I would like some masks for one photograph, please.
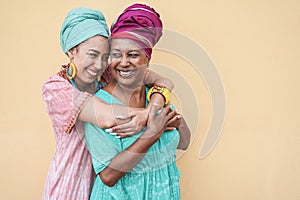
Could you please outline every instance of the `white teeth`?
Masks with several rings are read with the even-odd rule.
[[[132,71],[119,71],[120,76],[125,77],[127,77],[133,75],[135,72],[135,70],[130,70]]]
[[[95,76],[97,75],[97,73],[92,71],[88,69],[87,72],[92,75]]]

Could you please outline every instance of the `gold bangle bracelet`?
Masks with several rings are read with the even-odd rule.
[[[165,87],[160,86],[156,85],[154,85],[154,86],[150,88],[147,94],[147,98],[149,102],[150,100],[150,99],[152,95],[152,94],[157,93],[159,93],[164,97],[165,101],[165,105],[169,104],[170,100],[170,94],[171,92]]]

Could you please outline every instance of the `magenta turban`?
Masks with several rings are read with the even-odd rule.
[[[112,25],[111,30],[111,38],[120,38],[133,40],[145,53],[150,60],[152,52],[152,48],[158,41],[162,35],[162,23],[160,19],[160,15],[152,8],[146,5],[142,4],[133,4],[125,9],[122,14],[118,17]]]

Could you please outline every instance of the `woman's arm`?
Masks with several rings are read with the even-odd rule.
[[[172,91],[174,87],[174,83],[169,79],[160,75],[157,73],[153,71],[148,69],[145,75],[144,79],[144,83],[149,86],[151,87],[152,86],[155,84],[155,85],[159,85],[167,88],[171,91]]]
[[[171,119],[168,121],[167,126],[168,126],[167,129],[168,130],[176,128],[178,131],[180,135],[180,139],[179,143],[177,147],[177,149],[186,150],[188,147],[190,143],[190,141],[191,133],[189,128],[186,122],[182,116],[183,115],[177,114],[175,110],[171,111],[175,113],[175,116]]]
[[[191,133],[189,128],[186,122],[182,116],[181,121],[181,122],[178,128],[177,128],[179,132],[180,136],[180,140],[178,145],[177,148],[177,149],[186,150],[188,147],[190,143]]]
[[[160,75],[157,73],[149,69],[148,69],[146,73],[144,78],[144,82],[147,86],[152,87],[153,85],[157,85],[165,87],[170,91],[172,91],[174,87],[174,83],[169,79]],[[153,105],[154,102],[161,106],[162,106],[165,104],[165,100],[163,96],[161,94],[157,93],[156,93],[152,95],[150,100],[149,102],[149,106]]]
[[[101,128],[109,128],[118,124],[123,123],[130,121],[130,118],[134,116],[134,112],[131,111],[137,111],[141,109],[130,108],[120,105],[117,104],[109,105],[104,102],[99,98],[95,96],[92,96],[88,101],[79,114],[78,118],[79,120],[93,124]],[[131,127],[132,128],[137,124],[132,124]]]
[[[148,118],[149,111],[153,104],[155,104],[161,107],[165,106],[165,99],[162,94],[157,93],[153,93],[155,94],[152,94],[149,102],[148,107],[142,110],[138,110],[130,109],[133,111],[128,116],[132,116],[131,120],[126,123],[122,122],[117,124],[120,124],[116,126],[112,125],[114,126],[108,131],[116,133],[119,136],[123,138],[123,137],[127,137],[133,135],[138,132],[142,130],[145,126]],[[146,84],[149,86],[158,85],[165,87],[171,91],[174,87],[173,83],[170,79],[163,77],[156,73],[150,70],[148,70],[145,75],[144,82]],[[107,125],[111,125],[107,121]],[[135,129],[132,128],[135,127]]]
[[[115,156],[111,161],[109,165],[100,172],[99,175],[103,183],[111,187],[114,186],[117,181],[138,164],[145,155],[151,146],[159,139],[163,132],[166,126],[167,121],[174,117],[170,112],[170,106],[163,108],[160,114],[156,114],[160,107],[153,105],[149,114],[149,118],[147,126],[149,127],[140,138],[139,138],[131,145],[124,151]]]

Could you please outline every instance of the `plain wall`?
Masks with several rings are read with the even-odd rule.
[[[281,200],[285,199],[294,200],[300,199],[300,157],[300,105],[300,86],[298,77],[300,72],[300,2],[295,0],[280,1],[274,0],[227,0],[195,1],[197,0],[169,1],[140,1],[154,7],[161,15],[165,28],[180,32],[202,46],[213,61],[223,81],[226,94],[226,117],[221,137],[212,152],[203,159],[199,159],[199,150],[209,126],[212,108],[209,92],[202,78],[185,69],[186,61],[161,51],[155,51],[152,62],[170,65],[187,79],[196,96],[201,113],[196,129],[193,133],[193,141],[188,151],[179,158],[178,165],[181,171],[181,191],[183,200],[201,199],[206,200]],[[71,8],[80,6],[100,9],[104,13],[109,25],[127,5],[136,2],[127,0],[119,1],[87,0],[61,1],[63,0],[41,1],[36,0],[18,1],[13,0],[0,2],[0,42],[1,90],[0,107],[1,111],[0,122],[0,142],[1,162],[0,199],[24,199],[28,200],[40,199],[49,164],[54,152],[54,140],[51,124],[41,97],[41,88],[44,81],[59,70],[60,65],[69,62],[59,46],[59,32],[63,19]],[[184,113],[189,124],[197,114]],[[179,104],[194,108],[187,100],[182,100]],[[180,80],[174,80],[177,88],[181,88]]]

